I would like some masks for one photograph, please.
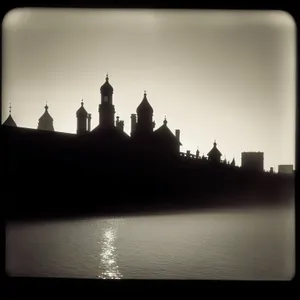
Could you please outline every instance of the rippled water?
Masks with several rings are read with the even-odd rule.
[[[293,207],[284,209],[239,211],[206,212],[189,214],[107,219],[90,219],[61,222],[47,222],[31,224],[8,224],[6,231],[6,269],[8,274],[12,276],[74,277],[112,279],[216,279],[284,280],[292,278],[294,274],[295,252],[295,221]]]

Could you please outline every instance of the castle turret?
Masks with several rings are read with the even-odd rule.
[[[48,110],[49,107],[48,106],[46,102],[45,110],[44,114],[39,118],[38,126],[37,129],[40,130],[54,131],[53,120],[53,119],[49,113]]]
[[[213,147],[209,153],[207,154],[208,158],[208,160],[212,162],[217,162],[218,164],[221,160],[222,153],[217,149],[217,145],[216,141],[214,141],[213,146]]]
[[[76,113],[77,121],[77,134],[82,134],[87,132],[87,124],[88,114],[84,107],[84,104],[82,99],[81,106],[77,111]]]
[[[138,120],[136,128],[137,133],[149,133],[153,132],[153,129],[155,124],[152,119],[153,117],[153,109],[149,103],[147,97],[146,91],[145,90],[143,100],[137,108],[137,112]]]
[[[114,127],[114,121],[115,109],[113,103],[113,87],[110,85],[108,75],[106,77],[105,83],[101,86],[100,90],[101,96],[101,103],[99,106],[99,123],[100,127],[105,128],[110,128]]]

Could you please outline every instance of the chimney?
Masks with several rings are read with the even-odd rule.
[[[92,131],[91,130],[91,114],[88,114],[88,132]]]
[[[118,118],[116,125],[116,127],[123,131],[124,131],[124,121],[123,120],[119,120]]]
[[[119,120],[119,124],[118,127],[122,130],[120,131],[124,131],[124,122],[122,119],[120,122]]]
[[[187,150],[186,155],[189,159],[190,156],[190,150]]]
[[[136,129],[136,125],[137,121],[136,118],[136,114],[131,114],[131,136],[135,133]]]
[[[178,141],[180,142],[180,130],[178,129],[175,130],[175,135]]]

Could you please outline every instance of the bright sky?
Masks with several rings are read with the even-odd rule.
[[[85,107],[92,116],[92,129],[99,124],[98,107],[100,100],[100,87],[104,82],[107,71],[114,89],[114,102],[117,114],[125,121],[125,132],[130,133],[130,114],[135,112],[146,89],[149,101],[153,108],[157,129],[162,123],[166,114],[169,128],[174,132],[177,128],[181,130],[182,151],[190,150],[194,154],[198,146],[201,155],[209,152],[215,138],[221,152],[228,159],[235,158],[239,166],[242,151],[261,151],[265,153],[265,170],[274,167],[276,171],[278,164],[295,164],[295,122],[296,26],[291,16],[281,11],[200,11],[126,10],[16,9],[9,12],[3,20],[3,45],[2,122],[7,118],[9,102],[12,106],[12,116],[19,127],[36,128],[47,100],[50,113],[54,119],[54,127],[56,131],[76,133],[76,112],[83,97]]]

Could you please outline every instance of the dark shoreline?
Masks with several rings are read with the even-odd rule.
[[[113,199],[108,203],[85,202],[85,206],[73,205],[66,205],[59,208],[52,206],[37,207],[33,205],[19,206],[19,209],[9,209],[7,216],[7,221],[30,221],[53,220],[59,220],[91,218],[105,218],[153,215],[190,213],[199,212],[215,212],[223,210],[227,210],[261,208],[275,208],[286,207],[289,205],[294,205],[294,191],[290,189],[277,194],[254,191],[252,193],[246,192],[237,194],[229,193],[225,195],[216,193],[210,197],[205,194],[205,198],[200,195],[192,194],[185,196],[178,196],[172,195],[157,197],[153,201],[153,197],[149,197],[137,200],[137,199],[126,200],[122,203],[117,199]]]

